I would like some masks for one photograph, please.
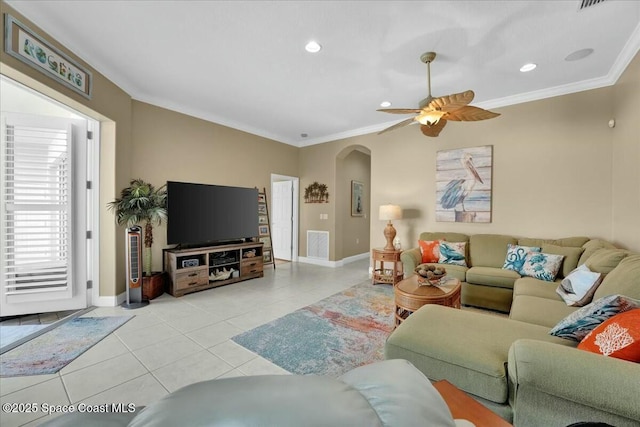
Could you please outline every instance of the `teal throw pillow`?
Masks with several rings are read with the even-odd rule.
[[[529,252],[526,256],[521,270],[518,272],[523,276],[529,276],[540,280],[549,281],[554,281],[561,267],[564,256],[562,255],[548,254],[537,252]]]
[[[508,243],[507,254],[502,268],[508,270],[512,270],[517,272],[521,271],[525,261],[526,255],[530,252],[540,252],[542,248],[531,246],[524,246]]]
[[[592,330],[606,320],[620,313],[636,308],[640,308],[640,300],[636,300],[622,295],[610,295],[599,299],[575,311],[563,319],[555,326],[550,330],[549,334],[555,336],[576,341],[580,341]]]
[[[466,242],[454,242],[440,241],[440,252],[439,263],[444,264],[451,264],[456,265],[467,266],[466,261],[465,252],[466,254]]]

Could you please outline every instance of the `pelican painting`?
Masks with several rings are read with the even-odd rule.
[[[437,157],[437,194],[436,221],[464,222],[491,222],[491,185],[492,145],[472,148],[439,151]]]

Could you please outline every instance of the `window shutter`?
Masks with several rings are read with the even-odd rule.
[[[2,157],[2,220],[1,229],[3,234],[1,253],[2,276],[1,280],[4,293],[8,299],[28,295],[33,298],[42,293],[44,298],[69,298],[72,293],[71,263],[72,259],[72,191],[71,126],[60,128],[33,127],[6,123]]]

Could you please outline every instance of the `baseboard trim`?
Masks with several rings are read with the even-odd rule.
[[[334,261],[320,259],[307,257],[299,257],[298,260],[299,262],[328,267],[335,268],[343,266],[350,263],[358,261],[364,259],[369,259],[370,255],[368,252],[344,258],[340,260]]]
[[[118,306],[123,303],[126,299],[126,291],[116,296],[101,296],[93,300],[93,305],[99,307],[113,307]]]

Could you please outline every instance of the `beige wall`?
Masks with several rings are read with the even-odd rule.
[[[371,214],[369,205],[371,186],[371,157],[366,148],[350,147],[338,155],[336,169],[336,184],[335,199],[336,205],[335,260],[341,259],[360,254],[369,252],[370,242],[370,220]],[[351,216],[351,184],[354,180],[363,183],[365,191],[362,202],[364,210],[363,216]],[[365,153],[359,150],[367,151]]]
[[[613,155],[612,210],[613,216],[612,239],[615,243],[636,251],[640,252],[640,55],[637,55],[634,61],[628,66],[623,75],[614,87],[613,106],[613,117],[616,121],[612,139]]]
[[[133,101],[133,118],[132,175],[148,181],[157,186],[161,186],[168,181],[176,181],[248,187],[267,188],[267,200],[270,200],[270,178],[272,173],[290,176],[298,176],[298,148],[199,119],[138,101]],[[162,265],[162,248],[166,247],[166,226],[154,227],[153,266],[154,270],[160,270]]]

